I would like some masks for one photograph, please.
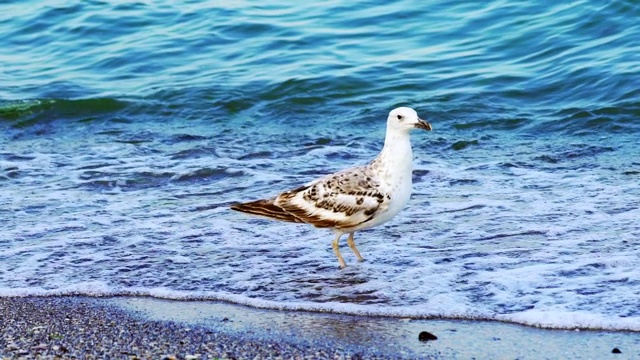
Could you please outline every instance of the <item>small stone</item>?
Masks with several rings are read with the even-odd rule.
[[[29,355],[29,351],[25,349],[21,349],[17,351],[17,355],[20,356],[24,356]]]
[[[49,334],[49,339],[52,340],[60,340],[64,338],[61,334],[57,333],[53,333]]]
[[[46,350],[48,346],[46,345],[48,344],[41,343],[41,344],[34,346],[30,349],[34,350]]]
[[[621,350],[616,347],[617,348],[613,348],[612,353],[617,354],[623,353],[621,351]]]
[[[431,333],[426,331],[421,331],[418,337],[419,341],[428,341],[437,340],[437,336]]]

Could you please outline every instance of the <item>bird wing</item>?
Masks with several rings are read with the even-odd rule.
[[[346,170],[327,176],[296,189],[282,193],[276,197],[274,204],[296,218],[320,228],[348,228],[356,226],[370,220],[375,214],[387,208],[391,197],[383,191],[380,181],[369,167],[359,167]]]
[[[263,199],[244,203],[232,204],[230,209],[250,214],[269,218],[283,221],[300,223],[304,222],[274,204],[275,198]]]

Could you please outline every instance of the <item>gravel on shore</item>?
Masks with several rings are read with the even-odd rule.
[[[168,321],[146,320],[115,307],[101,306],[94,301],[71,297],[0,297],[0,359],[219,359],[360,359],[363,355],[329,347],[323,348],[309,348],[274,340],[255,340],[232,336],[207,327],[194,326]],[[373,354],[367,354],[366,358],[378,358]]]

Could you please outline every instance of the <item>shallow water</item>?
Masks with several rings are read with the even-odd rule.
[[[499,319],[540,326],[568,328],[579,327],[640,330],[640,252],[638,248],[640,209],[640,85],[640,8],[631,2],[617,1],[548,5],[542,1],[452,5],[447,2],[335,2],[325,8],[304,3],[288,6],[240,3],[229,7],[205,2],[112,4],[96,1],[55,1],[28,3],[13,1],[0,8],[0,110],[0,294],[150,295],[163,298],[224,300],[259,307],[398,316]],[[346,245],[343,250],[349,268],[338,272],[329,231],[253,218],[227,210],[230,203],[272,195],[323,174],[372,159],[381,148],[386,114],[396,105],[412,106],[435,127],[432,133],[414,133],[414,193],[407,209],[383,226],[356,234],[356,240],[367,261],[358,265]]]

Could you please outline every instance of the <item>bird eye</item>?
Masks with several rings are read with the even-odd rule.
[[[400,120],[404,119],[403,118],[403,116],[401,115],[397,115],[397,119]]]

